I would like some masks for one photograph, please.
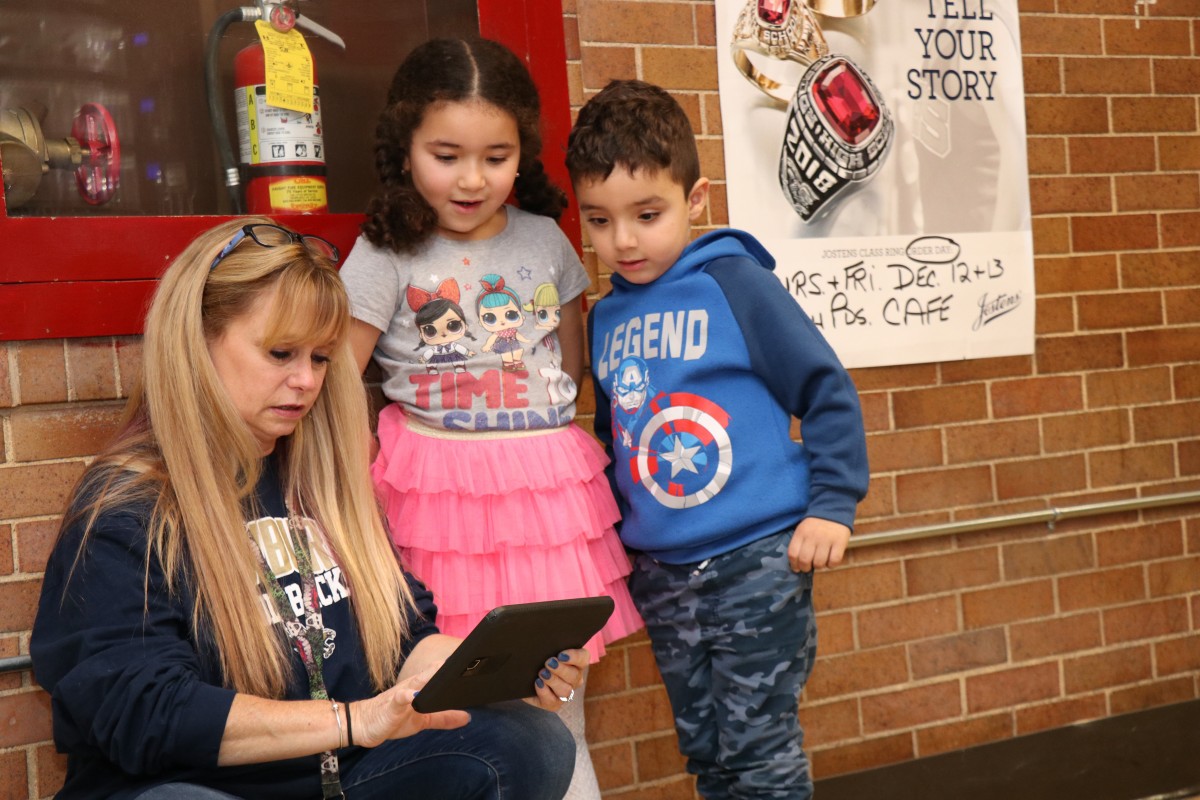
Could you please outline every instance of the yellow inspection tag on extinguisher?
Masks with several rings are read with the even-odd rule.
[[[304,37],[295,29],[285,32],[276,31],[269,22],[259,20],[254,23],[264,49],[265,67],[266,102],[270,105],[305,113],[312,113],[314,86],[312,57]]]

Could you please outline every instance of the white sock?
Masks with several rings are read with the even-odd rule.
[[[585,680],[576,690],[572,701],[563,705],[558,714],[571,733],[576,743],[576,761],[572,780],[567,792],[564,796],[564,800],[599,800],[601,795],[585,736],[584,691],[586,680],[586,673]]]

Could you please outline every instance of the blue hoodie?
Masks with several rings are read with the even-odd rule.
[[[867,494],[868,468],[862,415],[853,381],[814,325],[772,272],[775,260],[750,234],[732,229],[710,233],[691,243],[667,272],[650,284],[636,285],[614,274],[612,291],[596,304],[587,318],[592,368],[597,394],[596,431],[614,460],[609,472],[623,513],[620,535],[625,544],[669,564],[700,562],[795,525],[808,515],[853,526],[857,503]],[[800,418],[803,444],[791,441],[791,417]]]

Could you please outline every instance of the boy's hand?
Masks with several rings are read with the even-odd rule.
[[[791,569],[795,572],[806,572],[813,569],[830,568],[839,565],[842,561],[851,533],[848,527],[839,523],[814,517],[808,517],[801,521],[794,531],[788,550],[788,556]]]

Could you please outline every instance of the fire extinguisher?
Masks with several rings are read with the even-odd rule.
[[[253,43],[236,54],[234,88],[240,162],[245,180],[245,199],[248,212],[258,214],[323,213],[327,211],[325,160],[317,71],[313,63],[314,94],[309,114],[267,104],[265,56],[262,44]]]
[[[260,1],[257,6],[234,9],[219,17],[210,33],[206,49],[206,77],[210,115],[234,212],[274,215],[327,212],[324,140],[316,65],[313,61],[314,96],[310,111],[301,112],[269,105],[266,101],[266,65],[263,47],[258,41],[242,49],[234,59],[234,93],[237,112],[238,160],[234,161],[233,149],[228,140],[223,105],[220,101],[216,65],[217,46],[224,31],[232,22],[267,20],[276,31],[286,32],[298,25],[344,48],[341,37],[298,13],[292,5]]]

